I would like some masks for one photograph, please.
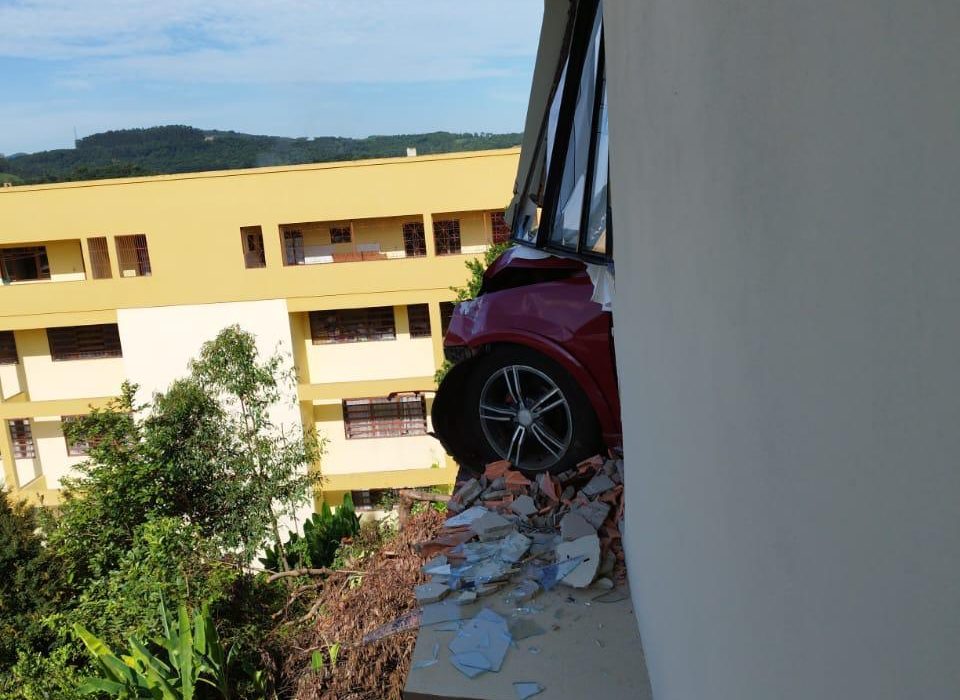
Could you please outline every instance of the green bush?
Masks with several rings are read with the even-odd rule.
[[[291,530],[284,548],[286,553],[287,569],[329,567],[334,561],[339,545],[344,538],[356,536],[360,530],[360,517],[356,514],[351,496],[346,494],[342,505],[334,513],[325,502],[319,513],[315,513],[304,522],[302,537]],[[265,568],[272,571],[280,571],[282,567],[278,548],[268,548],[265,553],[265,557],[260,559]]]

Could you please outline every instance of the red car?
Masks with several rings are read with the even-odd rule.
[[[567,257],[528,258],[521,247],[509,249],[487,270],[479,297],[457,305],[445,338],[445,355],[454,364],[438,389],[432,413],[435,435],[459,464],[475,470],[494,459],[506,459],[525,472],[562,471],[597,452],[601,447],[621,445],[620,411],[611,333],[611,314],[591,298],[595,289],[584,263]]]
[[[610,224],[607,114],[601,13],[596,0],[578,2],[570,30],[562,45],[540,46],[537,71],[553,71],[557,77],[549,91],[532,93],[528,114],[546,114],[540,126],[528,123],[522,148],[518,190],[508,214],[516,245],[489,266],[478,298],[457,305],[445,339],[445,356],[454,364],[438,389],[432,412],[435,435],[460,465],[476,470],[493,459],[505,459],[526,473],[564,471],[604,447],[622,446],[620,411],[609,308],[613,288],[612,231]]]

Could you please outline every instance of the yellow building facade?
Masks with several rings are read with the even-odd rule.
[[[336,506],[346,491],[373,503],[377,489],[452,485],[457,470],[428,432],[435,372],[442,361],[442,338],[452,305],[451,287],[466,283],[465,261],[506,236],[501,213],[512,192],[519,149],[8,188],[0,188],[0,449],[5,487],[16,496],[51,505],[59,501],[60,480],[85,458],[83,446],[66,444],[62,422],[109,402],[125,379],[138,384],[143,399],[185,373],[188,360],[225,326],[236,323],[255,334],[263,354],[278,350],[292,358],[298,385],[283,418],[316,429],[328,442],[320,466],[323,498]]]

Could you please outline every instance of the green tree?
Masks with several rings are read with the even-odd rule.
[[[312,430],[304,431],[300,423],[278,423],[274,417],[284,394],[296,395],[296,376],[292,366],[285,366],[283,355],[275,354],[261,361],[252,335],[235,325],[224,329],[216,339],[205,344],[191,366],[191,374],[201,386],[219,401],[224,410],[231,440],[230,447],[232,467],[237,478],[244,486],[246,521],[251,528],[269,529],[280,556],[280,564],[287,569],[280,529],[281,519],[295,519],[297,509],[307,503],[319,477],[311,468],[322,453],[323,443]],[[262,536],[255,549],[260,549],[264,542]],[[247,552],[251,555],[255,552],[248,547]]]

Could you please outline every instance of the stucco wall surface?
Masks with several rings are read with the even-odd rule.
[[[606,0],[613,212],[616,235],[617,296],[614,314],[627,453],[627,544],[633,594],[657,700],[950,699],[960,697],[960,507],[960,326],[956,323],[960,299],[960,197],[960,4],[941,0],[829,0],[750,2],[735,0]]]

